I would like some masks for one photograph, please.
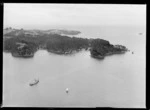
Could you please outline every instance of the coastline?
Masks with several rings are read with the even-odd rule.
[[[116,54],[121,54],[125,53],[128,49],[124,46],[120,45],[113,45],[109,43],[109,41],[102,39],[98,38],[92,39],[94,38],[86,38],[72,37],[56,34],[41,34],[34,36],[26,36],[26,30],[16,30],[16,32],[22,32],[22,34],[16,36],[16,33],[13,32],[7,33],[12,38],[6,39],[4,35],[3,38],[5,39],[4,42],[4,46],[3,51],[6,52],[11,52],[12,56],[15,57],[30,58],[34,57],[34,53],[40,49],[43,49],[48,51],[49,52],[61,55],[65,55],[74,54],[81,51],[83,49],[90,51],[91,55],[91,57],[99,59],[104,59],[105,56]],[[70,34],[71,34],[72,31],[65,31],[61,30],[62,32],[66,32]],[[80,32],[78,31],[74,31],[75,32]]]

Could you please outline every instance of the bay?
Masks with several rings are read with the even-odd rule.
[[[90,38],[101,38],[107,40],[113,44],[119,44],[124,45],[131,51],[124,54],[118,55],[107,56],[104,60],[100,60],[94,59],[90,57],[90,52],[82,50],[81,52],[71,55],[58,55],[50,53],[45,50],[40,50],[36,52],[33,58],[27,59],[21,58],[17,58],[13,57],[10,53],[3,53],[3,105],[8,107],[12,106],[27,107],[88,107],[128,107],[126,108],[138,107],[145,108],[145,81],[146,77],[145,73],[146,65],[146,28],[139,26],[100,26],[94,27],[65,27],[83,32],[75,37]],[[39,78],[40,82],[35,86],[32,87],[28,84],[35,78]],[[69,92],[67,95],[64,89],[69,88]],[[130,53],[134,50],[134,54]],[[140,36],[139,33],[144,33]]]

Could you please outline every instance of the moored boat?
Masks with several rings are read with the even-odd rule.
[[[36,80],[35,78],[34,82],[33,82],[28,85],[32,86],[35,85],[39,83],[39,80]]]

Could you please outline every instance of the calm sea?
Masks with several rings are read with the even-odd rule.
[[[83,32],[77,37],[90,38],[101,38],[109,41],[113,44],[118,44],[125,45],[129,49],[135,53],[133,54],[130,52],[120,55],[114,55],[106,57],[104,60],[99,60],[91,58],[89,51],[82,51],[73,55],[58,55],[48,52],[44,50],[40,50],[36,52],[34,57],[30,59],[16,58],[12,57],[10,53],[3,53],[3,106],[32,107],[96,107],[140,107],[145,108],[145,89],[146,49],[146,31],[145,27],[131,26],[101,26],[99,27],[70,27],[65,29],[72,29],[77,30]],[[29,83],[33,81],[35,78],[39,78],[39,83],[35,86],[29,86]],[[69,92],[67,95],[64,89],[69,88]],[[144,33],[140,36],[139,33]]]

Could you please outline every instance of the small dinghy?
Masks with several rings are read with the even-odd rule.
[[[33,86],[39,83],[39,80],[37,79],[35,79],[34,82],[33,82],[28,85]]]

